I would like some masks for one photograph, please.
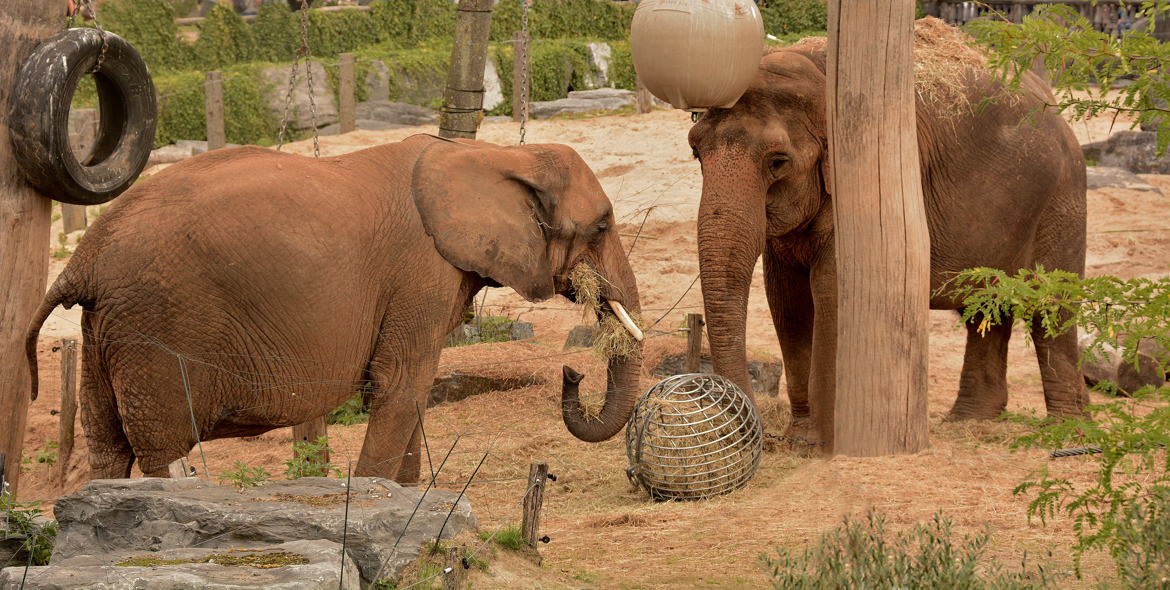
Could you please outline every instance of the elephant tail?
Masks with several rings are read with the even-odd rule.
[[[70,273],[68,266],[60,277],[56,280],[47,293],[42,303],[35,313],[26,335],[26,355],[30,374],[31,388],[31,399],[35,401],[38,396],[37,344],[40,330],[44,322],[58,305],[64,305],[67,309],[77,302],[77,297],[71,286],[75,283],[67,278]]]

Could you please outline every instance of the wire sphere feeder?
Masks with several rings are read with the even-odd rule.
[[[762,428],[754,404],[735,384],[719,375],[701,373],[677,375],[662,380],[649,389],[638,401],[626,429],[627,474],[633,484],[642,487],[656,500],[681,499],[704,499],[730,492],[743,486],[754,476],[762,454]]]

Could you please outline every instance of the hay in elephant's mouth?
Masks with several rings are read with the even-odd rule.
[[[603,304],[600,298],[602,278],[592,267],[582,261],[574,266],[570,273],[569,278],[576,297],[576,302],[582,305],[587,315],[598,318],[599,328],[594,340],[594,352],[607,364],[612,358],[635,359],[641,354],[641,345],[607,306]],[[626,309],[627,313],[640,329],[643,325],[639,313]]]

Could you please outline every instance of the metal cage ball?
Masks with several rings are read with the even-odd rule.
[[[655,499],[703,499],[727,493],[743,486],[754,476],[762,454],[763,431],[754,404],[734,383],[718,375],[702,373],[678,375],[664,379],[653,386],[639,399],[626,429],[627,474],[635,485],[642,487]]]

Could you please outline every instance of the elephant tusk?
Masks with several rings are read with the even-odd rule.
[[[614,300],[607,300],[611,308],[621,323],[637,341],[641,342],[644,336],[642,332],[635,324],[622,305]]]

